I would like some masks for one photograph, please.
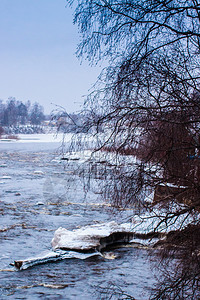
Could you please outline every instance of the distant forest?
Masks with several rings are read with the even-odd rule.
[[[29,124],[34,125],[39,125],[45,120],[44,109],[40,104],[36,102],[33,104],[28,100],[25,104],[21,101],[17,100],[13,97],[9,97],[6,103],[3,103],[3,100],[0,100],[0,126],[5,126],[7,127],[12,126]]]

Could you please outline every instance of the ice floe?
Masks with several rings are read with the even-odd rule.
[[[39,255],[35,257],[29,258],[22,260],[17,260],[13,263],[17,269],[25,269],[31,266],[47,262],[71,258],[85,259],[95,255],[99,255],[109,259],[116,257],[109,257],[109,255],[103,255],[103,252],[111,247],[121,244],[132,244],[144,247],[154,246],[160,238],[163,238],[170,231],[183,228],[195,221],[195,218],[199,218],[199,216],[188,216],[184,214],[174,219],[172,214],[176,213],[177,208],[175,204],[172,208],[171,215],[168,212],[168,220],[163,209],[155,209],[151,212],[146,213],[141,216],[134,216],[131,222],[129,223],[118,224],[114,221],[106,223],[85,226],[72,230],[68,230],[61,227],[56,230],[51,243],[53,250]]]
[[[7,175],[0,177],[0,180],[9,180],[13,178],[10,176],[5,176]]]
[[[97,255],[99,255],[99,253],[82,253],[71,251],[64,251],[58,250],[60,251],[46,251],[42,253],[37,256],[27,258],[23,260],[18,260],[14,262],[14,265],[17,269],[24,270],[35,265],[41,264],[49,262],[54,262],[60,260],[74,258],[80,259],[84,259]]]
[[[36,170],[32,173],[34,173],[34,175],[44,175],[44,172],[40,170]]]
[[[7,164],[0,164],[0,168],[6,168],[7,166]]]
[[[101,250],[110,244],[118,242],[128,242],[133,237],[133,233],[131,230],[132,224],[128,223],[119,225],[115,222],[110,222],[108,223],[98,224],[87,226],[71,231],[61,227],[57,229],[54,235],[52,242],[52,247],[55,249],[69,249],[79,251],[97,250]],[[110,240],[106,240],[106,238],[110,238]]]

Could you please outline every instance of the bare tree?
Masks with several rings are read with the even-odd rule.
[[[188,160],[198,154],[199,144],[199,65],[200,5],[198,1],[163,1],[157,0],[123,1],[89,0],[91,1],[79,1],[75,13],[74,22],[78,24],[82,37],[77,53],[81,58],[85,55],[93,63],[105,58],[108,63],[108,67],[104,69],[94,91],[89,95],[87,104],[91,114],[88,127],[96,126],[97,132],[101,127],[109,134],[108,138],[98,145],[99,149],[111,149],[118,153],[136,153],[141,160],[140,165],[137,169],[138,188],[134,188],[132,193],[128,192],[129,198],[128,202],[135,202],[134,191],[143,189],[147,186],[154,186],[163,181],[168,181],[177,184],[190,181],[190,186],[194,185],[198,186],[198,162],[192,163]],[[153,168],[148,170],[148,174],[144,171],[143,164],[150,162]],[[156,177],[155,167],[157,170],[164,170],[162,176]],[[178,175],[174,172],[181,165]],[[131,179],[130,170],[127,177]],[[67,1],[71,4],[75,1]],[[126,202],[126,196],[122,200]],[[148,151],[144,151],[148,146]],[[135,168],[133,172],[135,177]]]
[[[163,197],[159,196],[159,202],[176,201],[183,203],[184,207],[172,214],[166,213],[165,221],[171,218],[177,218],[186,212],[191,215],[200,208],[199,160],[200,138],[200,51],[200,0],[134,0],[130,1],[98,0],[79,0],[75,12],[74,22],[78,24],[82,39],[77,52],[80,57],[87,57],[93,64],[105,58],[107,66],[102,72],[94,90],[88,97],[85,109],[91,111],[91,118],[87,124],[89,129],[95,126],[97,134],[100,128],[104,130],[106,138],[99,142],[95,150],[102,150],[111,151],[116,154],[131,154],[137,156],[137,162],[128,167],[122,164],[116,164],[110,173],[105,173],[109,182],[104,194],[111,197],[115,205],[134,205],[145,206],[144,199],[145,191],[158,190],[158,186],[167,183],[174,184],[177,188],[176,192],[165,192]],[[186,293],[183,288],[181,296],[199,291],[199,279],[194,283],[195,291],[189,288]],[[175,295],[175,286],[170,283],[170,293],[164,292],[165,297],[160,299],[169,299],[170,295]],[[180,278],[184,272],[184,260],[181,260],[182,271],[176,273],[176,278]],[[187,253],[187,243],[180,242],[176,247],[184,247],[185,251],[182,257]],[[188,231],[192,232],[200,226],[198,218],[194,227],[188,227]],[[191,253],[198,250],[197,243]],[[192,270],[193,260],[188,261]],[[184,193],[180,188],[182,184],[185,188]],[[199,273],[199,265],[195,264]],[[198,235],[193,235],[194,241]],[[67,1],[72,5],[74,1]],[[159,291],[162,295],[162,286]]]

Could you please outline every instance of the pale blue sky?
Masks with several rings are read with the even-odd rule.
[[[93,83],[95,82],[100,69],[96,67],[90,67],[87,61],[81,65],[79,60],[75,56],[76,47],[79,39],[77,26],[72,25],[73,20],[72,16],[73,10],[66,6],[66,0],[0,0],[0,99],[6,100],[11,96],[24,102],[28,100],[32,102],[36,101],[43,105],[47,114],[55,107],[51,103],[55,103],[65,107],[70,112],[76,111],[80,110],[80,103],[83,102],[83,95],[87,94]]]

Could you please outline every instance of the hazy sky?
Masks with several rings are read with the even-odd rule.
[[[43,105],[47,114],[55,107],[50,103],[55,103],[65,107],[70,112],[80,110],[80,104],[83,103],[83,95],[87,94],[93,82],[95,82],[100,69],[96,67],[90,67],[87,61],[81,65],[79,60],[75,56],[76,47],[79,39],[77,26],[73,25],[72,10],[66,6],[66,0],[0,0],[0,95],[0,99],[6,100],[11,96],[24,102],[28,100],[32,102],[36,101]]]

